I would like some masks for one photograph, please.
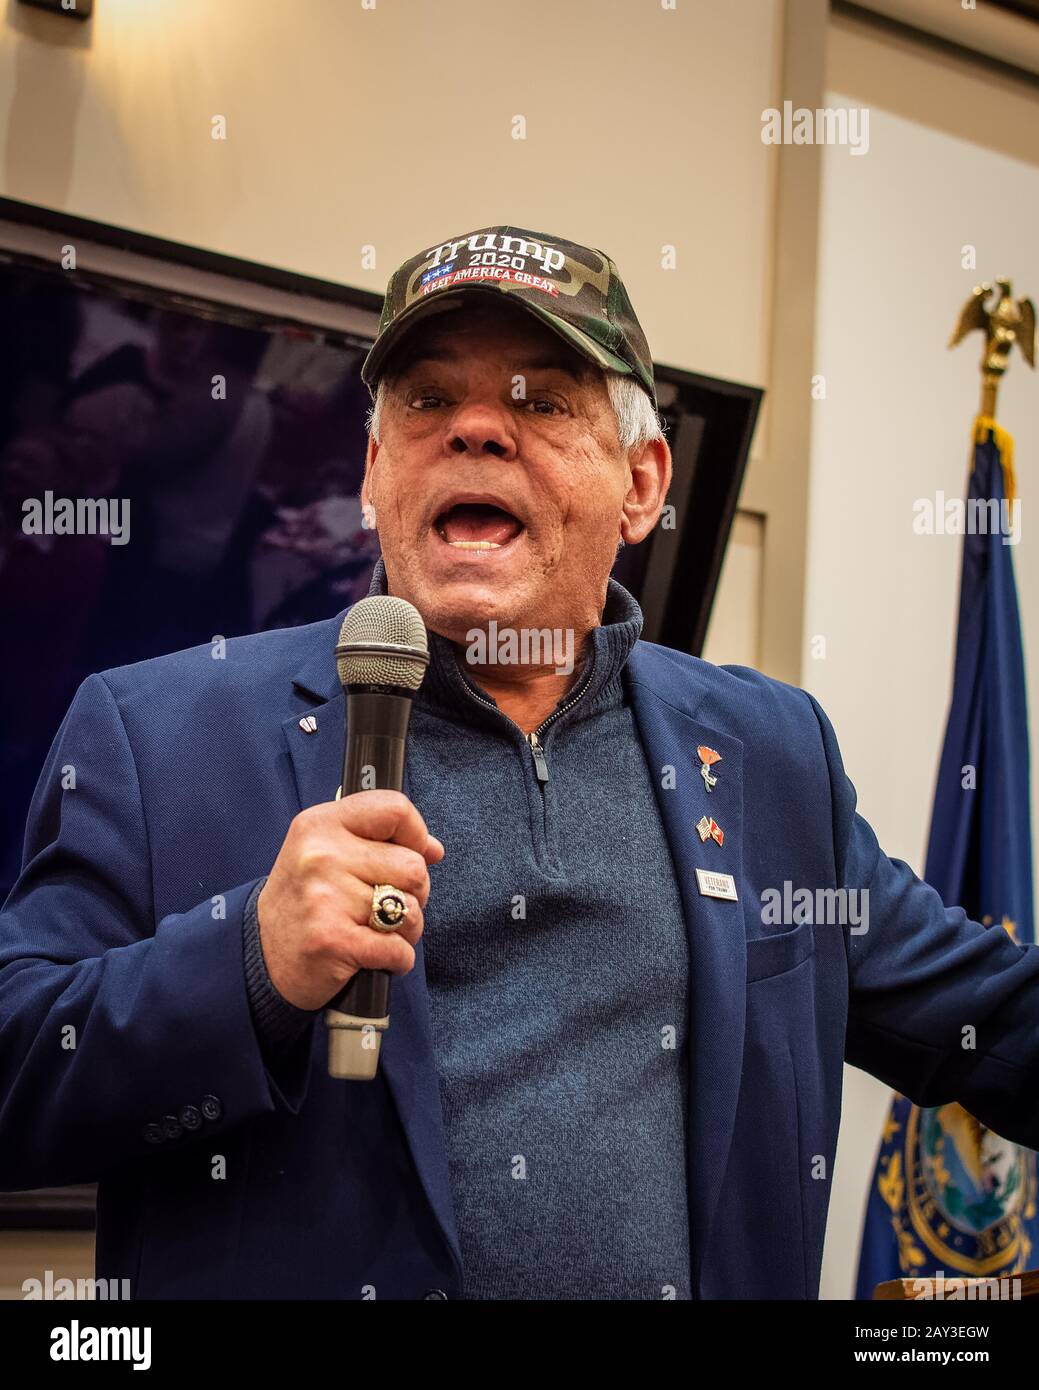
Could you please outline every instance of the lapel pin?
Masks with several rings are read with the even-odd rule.
[[[301,718],[299,722],[299,727],[304,733],[311,734],[317,731],[317,719],[312,715],[308,715]]]
[[[724,843],[724,832],[715,820],[704,815],[696,825],[696,829],[702,842],[706,842],[709,838],[713,838],[720,847]]]
[[[701,895],[733,901],[738,901],[738,896],[733,875],[723,874],[697,868],[696,873],[699,888]]]
[[[717,783],[717,776],[713,775],[710,770],[712,766],[720,762],[722,758],[718,752],[707,746],[698,746],[697,753],[701,761],[700,773],[703,778],[706,790],[710,792]]]

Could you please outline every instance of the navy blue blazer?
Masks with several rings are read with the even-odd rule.
[[[463,1293],[421,947],[414,971],[393,983],[392,1020],[374,1083],[330,1081],[321,1022],[268,1068],[253,1028],[243,973],[242,910],[254,885],[269,871],[290,822],[301,808],[334,797],[340,773],[345,703],[334,668],[339,620],[232,640],[220,660],[206,646],[90,677],[79,690],[52,747],[29,812],[23,872],[0,916],[0,1187],[13,1189],[98,1181],[97,1276],[130,1279],[135,1297],[422,1298]],[[841,1106],[844,1058],[925,1106],[958,1100],[1002,1136],[1039,1149],[1039,953],[950,909],[901,862],[887,858],[861,816],[829,722],[810,695],[744,668],[722,668],[640,641],[623,673],[679,879],[690,949],[688,1179],[693,1288],[701,1298],[815,1298]],[[783,887],[869,889],[869,928],[763,919],[762,892]],[[723,846],[702,843],[694,827],[705,803],[697,746],[722,753],[709,803],[725,833]],[[733,875],[737,901],[702,895],[696,868]],[[316,734],[299,729],[303,714],[317,716]],[[961,1046],[966,1026],[976,1028],[976,1048]],[[421,807],[435,833],[436,807]]]

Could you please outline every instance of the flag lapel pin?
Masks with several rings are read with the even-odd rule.
[[[724,841],[724,832],[715,820],[704,815],[696,825],[696,829],[703,844],[712,837],[720,847]]]
[[[715,750],[707,746],[698,746],[697,751],[701,764],[700,773],[704,780],[705,788],[708,792],[712,791],[718,780],[717,776],[711,773],[711,768],[722,760],[721,755]]]

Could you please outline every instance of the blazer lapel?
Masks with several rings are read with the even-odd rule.
[[[735,1118],[743,1056],[746,994],[746,938],[743,915],[742,850],[743,791],[742,742],[695,718],[701,699],[701,688],[685,675],[669,681],[659,654],[639,642],[630,656],[626,676],[636,722],[648,761],[676,871],[685,915],[690,954],[688,1172],[693,1296],[699,1294],[700,1274],[727,1164]],[[696,868],[733,876],[740,901],[723,900],[700,893]],[[709,793],[701,775],[697,748],[703,744],[722,755],[712,770],[719,780]],[[695,827],[704,815],[717,821],[725,835],[721,847],[710,837],[703,843]],[[675,768],[673,790],[663,785],[663,768]]]
[[[391,1025],[382,1038],[378,1074],[390,1090],[424,1190],[442,1230],[462,1284],[461,1259],[452,1194],[421,940],[412,972],[391,982]],[[292,713],[282,724],[301,809],[334,798],[341,779],[347,703],[335,670],[334,645],[342,615],[328,626],[328,639],[318,647],[293,681]],[[317,723],[312,732],[304,731],[299,722],[308,717]]]

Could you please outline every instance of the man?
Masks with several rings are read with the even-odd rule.
[[[224,660],[202,648],[92,677],[80,689],[45,766],[30,817],[24,870],[0,920],[0,1183],[20,1187],[99,1179],[98,1274],[131,1279],[137,1296],[399,1298],[815,1298],[847,1057],[925,1106],[957,1100],[1005,1137],[1039,1147],[1039,952],[968,919],[881,850],[856,807],[830,724],[811,696],[743,668],[722,668],[639,641],[640,610],[608,576],[618,545],[644,540],[662,511],[671,463],[656,420],[651,355],[612,262],[601,253],[516,228],[488,228],[420,253],[394,274],[365,376],[376,397],[362,499],[382,541],[373,589],[410,599],[429,628],[432,659],[413,713],[404,795],[371,790],[336,801],[345,711],[332,654],[341,619],[229,642]],[[396,975],[377,1079],[367,1083],[330,1080],[321,1011],[360,967]],[[785,886],[856,906],[834,923],[762,909]],[[370,926],[377,887],[402,892],[408,913],[396,934]],[[529,661],[490,661],[491,622]],[[535,650],[523,635],[549,630],[562,640]]]

